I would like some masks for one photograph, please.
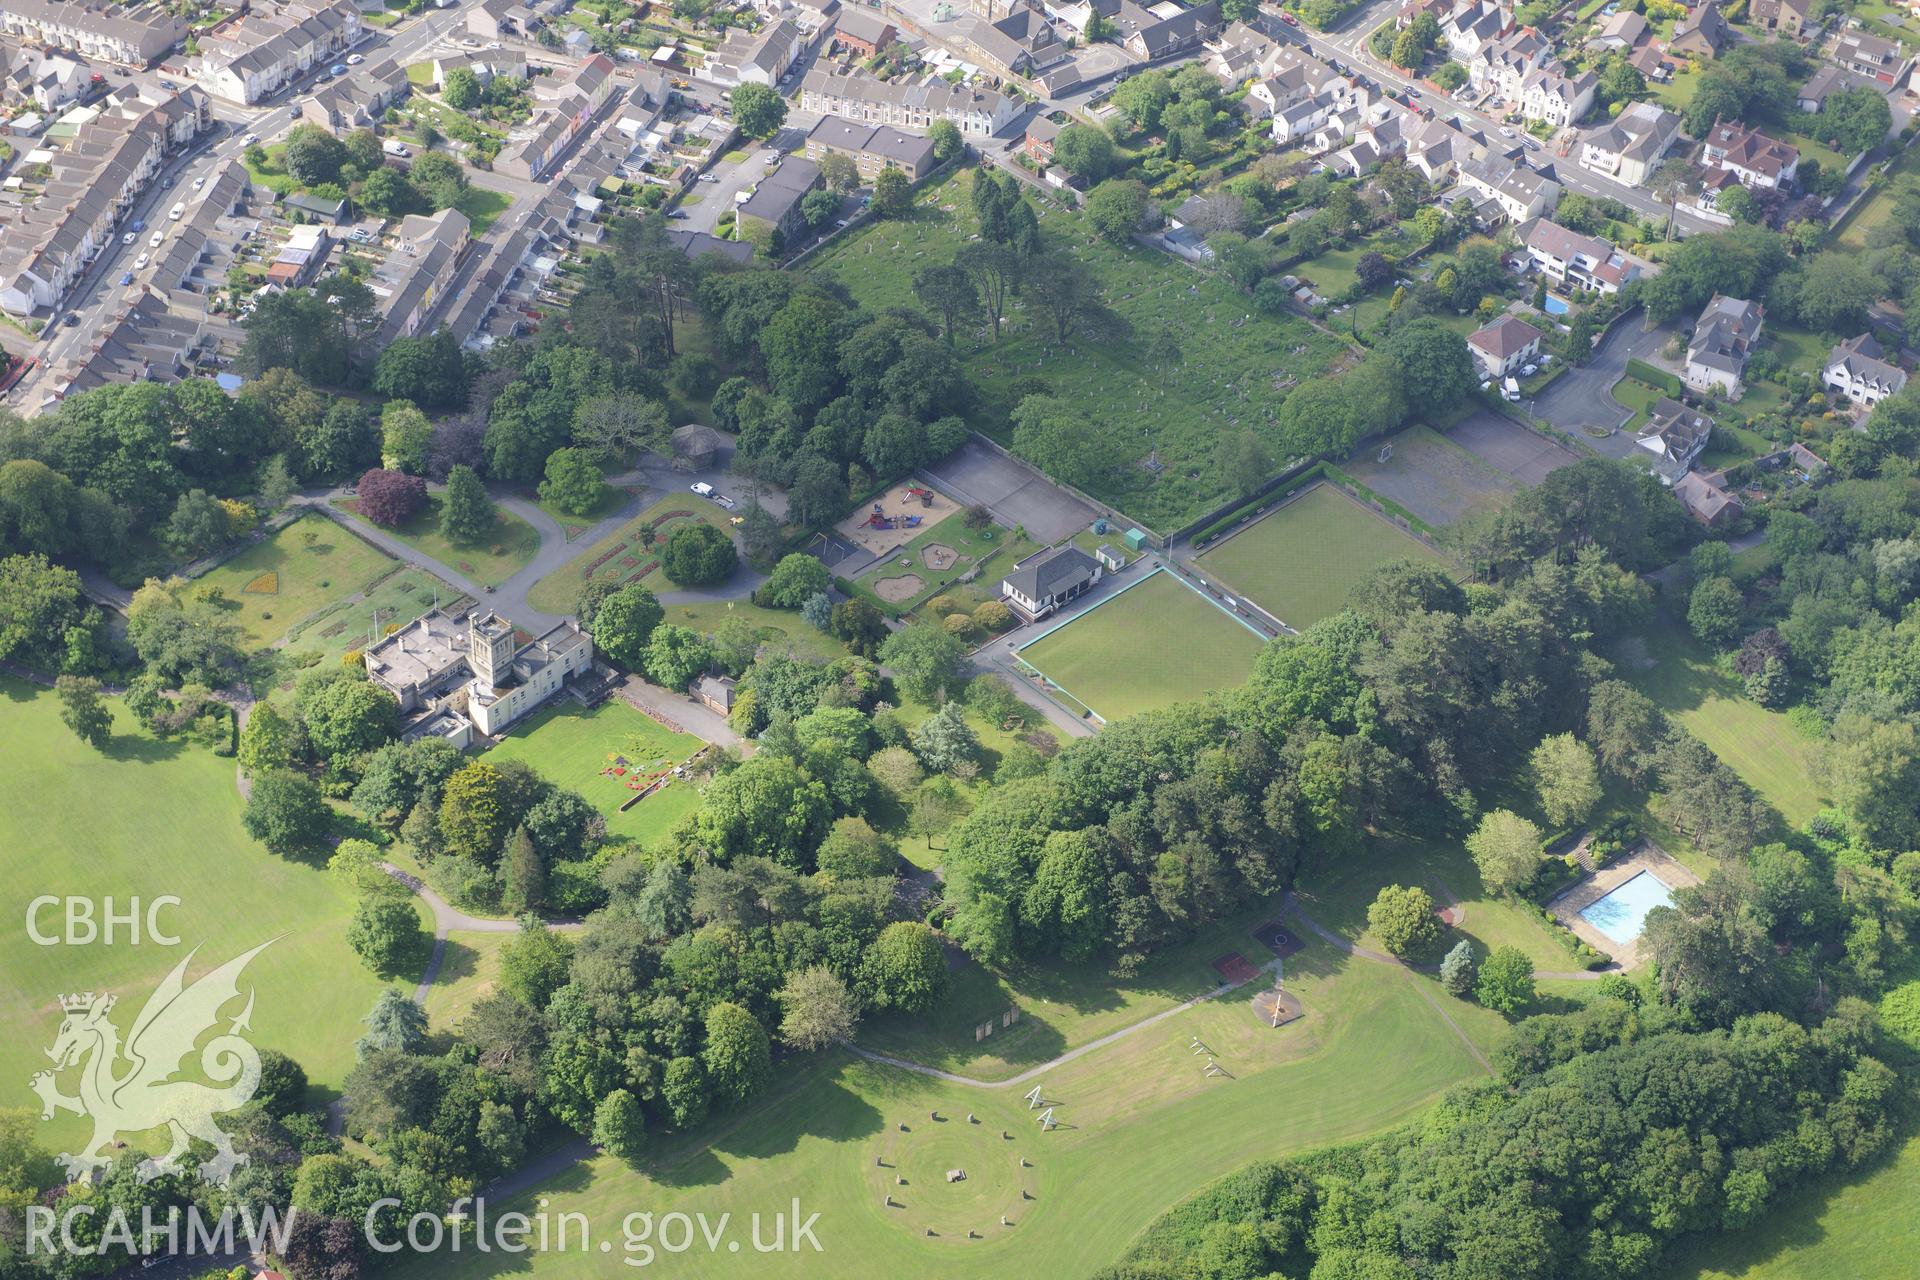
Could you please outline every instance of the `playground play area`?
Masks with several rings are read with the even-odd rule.
[[[875,557],[883,556],[959,510],[957,503],[932,489],[916,484],[903,483],[894,486],[864,508],[843,519],[835,528],[840,538]]]
[[[910,536],[904,544],[891,547],[881,558],[871,561],[854,582],[855,591],[869,592],[882,609],[896,615],[905,614],[937,595],[957,593],[965,598],[968,611],[978,602],[972,598],[1020,559],[1038,549],[1032,541],[992,522],[976,529],[968,527],[965,512],[957,511],[936,522],[925,522],[895,531]],[[976,574],[980,577],[970,589],[960,587],[962,580]],[[988,597],[997,597],[997,589],[986,592]]]

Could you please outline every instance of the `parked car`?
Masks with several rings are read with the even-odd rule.
[[[137,233],[144,231],[146,226],[143,219],[135,218],[130,225],[131,231]]]
[[[76,327],[80,322],[80,317],[75,313],[67,313],[62,320],[62,324],[68,327]]]
[[[674,209],[666,215],[671,220],[684,220],[690,217],[687,211],[680,209]]]
[[[704,482],[692,482],[689,487],[691,492],[701,497],[712,498],[717,492],[711,484]]]
[[[719,180],[713,175],[703,173],[698,176],[698,181],[705,183],[715,183]]]
[[[128,246],[134,244],[137,238],[136,232],[132,231],[128,231],[122,235],[122,244]]]
[[[348,65],[361,65],[364,61],[364,56],[357,54],[350,54],[347,60]]]
[[[173,82],[165,78],[159,78],[158,83],[161,88],[169,90],[177,90],[177,85]]]
[[[194,190],[200,190],[204,187],[206,179],[202,176],[196,178],[192,184]]]
[[[242,139],[243,143],[250,146],[256,144],[260,141],[260,136],[256,133],[248,133]]]
[[[347,69],[345,64],[336,63],[331,66],[328,71],[329,76],[339,76],[345,74]]]
[[[132,271],[124,271],[119,279],[119,284],[123,286],[130,285],[134,282],[134,277]]]
[[[1299,19],[1291,13],[1283,11],[1279,16],[1282,22],[1290,26],[1299,27]]]

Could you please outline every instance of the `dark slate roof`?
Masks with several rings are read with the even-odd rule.
[[[1092,578],[1099,568],[1096,562],[1077,547],[1065,546],[1006,575],[1003,582],[1020,595],[1031,600],[1040,601]]]

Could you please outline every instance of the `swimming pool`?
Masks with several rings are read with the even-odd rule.
[[[1554,316],[1563,316],[1569,313],[1570,309],[1569,300],[1550,293],[1545,296],[1543,303],[1543,310],[1548,314]]]
[[[1642,932],[1646,915],[1656,907],[1673,905],[1669,887],[1650,872],[1642,871],[1577,913],[1608,939],[1623,945],[1633,942]]]

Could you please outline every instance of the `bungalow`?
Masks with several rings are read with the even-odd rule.
[[[1737,401],[1744,392],[1743,375],[1748,357],[1764,326],[1764,306],[1758,302],[1729,298],[1715,294],[1704,309],[1697,323],[1687,350],[1684,381],[1698,391],[1718,390]]]
[[[1822,64],[1797,92],[1796,105],[1801,112],[1817,114],[1822,111],[1828,99],[1837,94],[1865,87],[1881,88],[1878,83],[1831,64]]]
[[[1610,17],[1588,41],[1588,47],[1603,51],[1632,52],[1647,33],[1648,25],[1644,16],[1623,7]]]
[[[1651,455],[1653,469],[1669,486],[1691,470],[1693,463],[1706,448],[1714,425],[1712,419],[1669,397],[1662,397],[1650,408],[1648,418],[1637,436],[1637,445]]]
[[[710,710],[722,716],[730,716],[736,697],[736,684],[732,676],[702,676],[694,684],[693,692],[696,699]]]
[[[1832,349],[1824,367],[1822,381],[1825,386],[1861,407],[1869,407],[1887,397],[1898,393],[1907,383],[1908,374],[1885,358],[1886,353],[1871,335],[1863,334],[1839,344]]]
[[[1034,622],[1051,614],[1060,607],[1083,594],[1099,582],[1103,573],[1102,565],[1077,547],[1069,545],[1036,556],[1004,577],[1001,583],[1001,594],[1012,610],[1026,622]]]
[[[1734,42],[1734,34],[1714,0],[1706,0],[1677,25],[1667,45],[1669,52],[1712,60]]]
[[[1506,316],[1474,332],[1467,340],[1470,351],[1485,378],[1497,381],[1516,372],[1537,359],[1543,334],[1536,327],[1512,315]]]

